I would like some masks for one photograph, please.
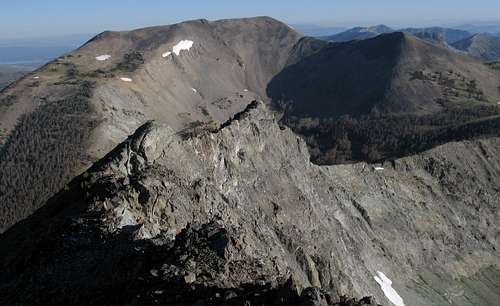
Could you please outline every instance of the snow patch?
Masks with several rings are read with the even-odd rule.
[[[381,167],[375,167],[373,168],[377,171],[382,171],[386,169],[382,167]]]
[[[119,79],[125,82],[132,82],[132,79],[130,78],[122,77]]]
[[[181,51],[185,50],[188,51],[191,49],[194,43],[193,41],[189,40],[181,40],[178,44],[173,47],[173,53],[176,53],[174,54],[179,55]]]
[[[35,77],[32,78],[34,79],[39,79],[39,76],[35,76]],[[499,102],[499,104],[500,104],[500,103]]]
[[[111,55],[110,55],[104,54],[106,55],[101,55],[96,57],[95,59],[99,61],[103,61],[107,60],[111,58]]]
[[[250,91],[247,89],[242,90],[245,92],[246,92]]]
[[[192,47],[194,43],[193,41],[189,40],[181,40],[180,42],[175,45],[172,49],[172,51],[169,51],[162,54],[162,57],[165,58],[170,56],[173,54],[180,55],[181,51],[189,51]]]
[[[374,276],[374,278],[381,288],[388,300],[392,302],[394,305],[399,306],[405,306],[403,299],[399,295],[396,291],[396,290],[392,288],[392,281],[383,273],[379,271],[377,271],[378,276]]]

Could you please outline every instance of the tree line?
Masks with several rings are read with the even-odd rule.
[[[356,162],[360,161],[377,162],[414,154],[451,141],[456,141],[493,136],[500,136],[500,107],[482,105],[477,107],[458,109],[450,109],[440,113],[424,115],[408,114],[369,115],[354,118],[347,114],[336,119],[309,119],[289,117],[283,118],[283,123],[289,126],[304,137],[310,148],[312,160],[319,164],[334,164]]]

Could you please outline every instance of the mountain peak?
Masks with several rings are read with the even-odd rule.
[[[383,24],[380,24],[375,26],[369,27],[368,26],[369,31],[370,31],[381,34],[382,33],[386,33],[394,31],[393,29]]]
[[[284,24],[269,17],[258,17],[215,21],[198,20],[121,32],[109,31],[100,34],[76,50],[50,63],[1,92],[0,115],[1,131],[8,137],[38,124],[38,116],[53,123],[59,134],[52,138],[42,137],[48,146],[65,146],[45,161],[30,159],[34,165],[23,164],[27,170],[20,170],[23,166],[8,161],[21,152],[37,152],[46,147],[22,140],[22,136],[16,136],[16,141],[6,142],[7,147],[2,147],[2,152],[9,152],[0,157],[0,168],[17,170],[5,170],[13,176],[23,173],[7,194],[0,193],[0,203],[8,202],[10,217],[0,220],[0,231],[29,211],[41,204],[51,192],[55,191],[71,177],[82,171],[148,120],[167,123],[177,131],[192,127],[222,124],[235,114],[242,111],[252,100],[266,98],[266,87],[272,77],[286,66],[291,52],[303,36]],[[36,167],[44,179],[33,177],[31,183],[23,176],[30,176],[27,168]],[[30,209],[17,207],[14,198],[22,195],[24,203],[33,203]],[[53,186],[42,192],[34,191],[43,186]],[[62,172],[55,176],[50,168],[57,168]],[[27,121],[18,121],[28,113]],[[44,93],[42,104],[40,100],[40,92]],[[59,168],[55,163],[65,165]],[[14,179],[6,179],[11,184]],[[49,178],[50,183],[42,181]]]
[[[370,27],[357,27],[347,30],[347,31],[330,36],[323,38],[326,40],[336,42],[344,42],[354,40],[360,40],[370,38],[372,38],[381,34],[388,33],[394,31],[392,29],[382,24]]]
[[[464,51],[473,56],[483,60],[489,61],[493,61],[500,60],[500,37],[495,36],[487,33],[476,33],[465,39],[458,41],[452,45],[456,49]]]

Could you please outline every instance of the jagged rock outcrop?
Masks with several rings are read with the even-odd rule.
[[[166,126],[148,123],[53,198],[39,211],[0,236],[0,305],[156,305],[372,305],[374,300],[349,301],[341,296],[374,296],[378,303],[404,305],[494,305],[499,298],[498,209],[500,169],[500,138],[446,144],[419,155],[395,160],[375,167],[366,163],[332,166],[318,166],[311,163],[306,145],[296,134],[278,124],[275,117],[261,103],[256,102],[219,128],[179,133]]]

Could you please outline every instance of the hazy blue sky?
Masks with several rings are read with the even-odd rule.
[[[223,18],[264,15],[271,16],[293,24],[318,24],[331,26],[335,25],[348,26],[381,23],[397,26],[447,25],[468,22],[491,21],[500,21],[500,0],[180,0],[176,1],[166,0],[17,0],[13,1],[1,0],[0,5],[0,39],[23,37],[52,36],[79,33],[96,33],[105,30],[123,30],[150,25],[167,24],[189,19],[207,18],[211,20]]]

